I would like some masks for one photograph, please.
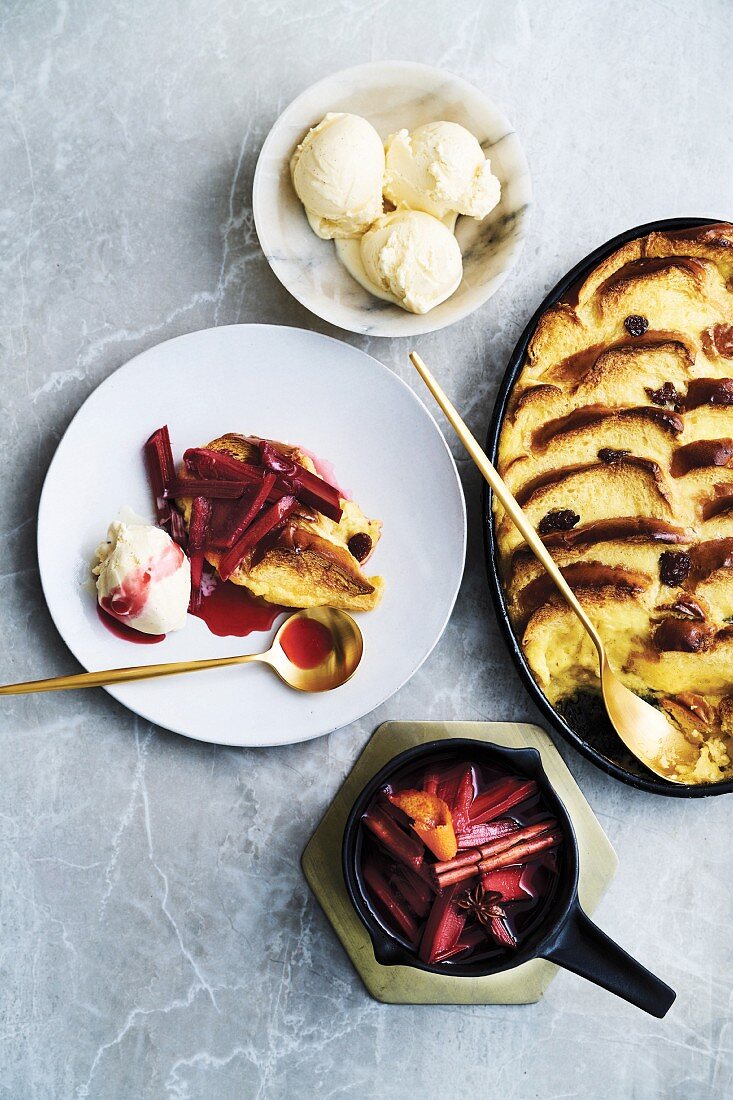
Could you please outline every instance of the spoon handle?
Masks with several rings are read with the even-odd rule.
[[[0,695],[22,694],[92,687],[143,680],[263,660],[266,654],[250,654],[246,655],[137,666],[54,677],[21,683],[0,686]]]
[[[601,664],[604,659],[603,644],[595,628],[564,578],[541,539],[504,482],[427,366],[416,352],[410,352],[410,359],[458,436],[461,442],[532,551],[544,567],[591,638],[597,650]]]

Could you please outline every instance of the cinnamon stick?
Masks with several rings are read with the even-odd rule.
[[[554,819],[524,827],[498,838],[479,848],[473,848],[459,854],[451,860],[434,864],[434,870],[440,877],[444,873],[490,857],[512,847],[518,843],[532,838],[554,828],[556,824]]]
[[[532,857],[559,844],[564,839],[559,829],[551,832],[534,836],[481,860],[476,864],[462,866],[438,875],[438,882],[441,888],[470,879],[484,872],[495,870],[512,864],[525,862]]]
[[[557,831],[539,836],[520,844],[504,852],[481,861],[478,866],[480,872],[491,871],[517,862],[521,863],[526,861],[533,856],[560,843],[562,839],[562,832]]]

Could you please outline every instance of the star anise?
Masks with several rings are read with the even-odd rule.
[[[493,920],[502,919],[506,916],[503,908],[496,903],[501,899],[501,894],[495,891],[487,890],[479,883],[473,889],[469,889],[456,903],[458,908],[469,913],[485,926],[490,927]]]

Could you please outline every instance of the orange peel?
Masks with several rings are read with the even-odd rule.
[[[450,809],[445,801],[435,794],[424,791],[408,789],[388,795],[390,802],[404,812],[412,821],[413,830],[439,861],[452,859],[456,854],[458,847]]]

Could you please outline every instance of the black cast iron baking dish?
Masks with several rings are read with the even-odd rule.
[[[366,785],[355,801],[345,825],[342,846],[342,869],[347,892],[371,939],[375,957],[381,965],[401,965],[444,976],[477,977],[506,972],[532,959],[544,958],[587,979],[660,1019],[666,1014],[675,999],[675,992],[602,932],[584,913],[578,898],[579,854],[573,823],[544,770],[537,748],[510,748],[468,738],[449,738],[416,746],[393,757]],[[485,761],[511,773],[536,780],[543,802],[560,824],[564,837],[556,886],[549,894],[538,920],[515,952],[495,960],[475,959],[428,964],[421,961],[407,942],[384,923],[370,904],[361,869],[362,817],[375,794],[405,768],[443,762],[446,758]]]
[[[733,792],[733,779],[710,785],[683,785],[666,782],[649,771],[625,749],[610,725],[600,700],[596,709],[578,717],[588,732],[574,728],[551,705],[535,681],[512,629],[507,610],[499,569],[492,510],[492,495],[488,485],[484,483],[482,507],[485,555],[490,591],[503,636],[520,676],[533,700],[552,726],[567,742],[609,775],[638,789],[661,795],[685,798],[697,798]],[[528,344],[543,313],[562,298],[575,283],[587,277],[595,266],[626,243],[651,232],[689,229],[727,220],[708,218],[678,218],[656,221],[635,227],[613,238],[590,253],[566,274],[544,298],[522,334],[509,360],[494,406],[485,449],[492,462],[496,463],[499,437],[509,398],[525,359]]]

